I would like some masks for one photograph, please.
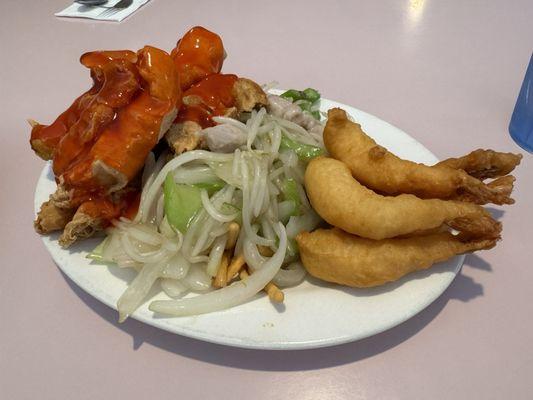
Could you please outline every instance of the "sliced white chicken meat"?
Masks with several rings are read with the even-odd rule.
[[[308,113],[304,112],[298,105],[293,103],[286,99],[279,96],[270,94],[267,98],[268,100],[268,111],[274,116],[288,120],[301,126],[312,133],[321,133],[323,129],[323,124]]]
[[[209,149],[214,152],[225,153],[231,153],[241,146],[246,144],[247,138],[246,133],[241,129],[235,126],[228,124],[215,125],[217,126],[207,128],[202,131],[202,133]]]

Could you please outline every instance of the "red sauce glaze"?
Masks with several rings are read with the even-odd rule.
[[[108,226],[112,220],[120,217],[128,208],[134,197],[130,195],[129,196],[125,196],[117,202],[114,202],[110,199],[106,197],[94,198],[82,203],[78,209],[78,212],[82,212],[91,217],[97,219],[101,219],[105,226]]]
[[[182,95],[173,61],[167,53],[152,47],[147,46],[138,52],[137,68],[143,79],[142,88],[128,104],[118,110],[116,118],[105,127],[88,152],[83,156],[77,158],[77,163],[63,173],[64,184],[70,188],[78,188],[93,191],[104,191],[112,184],[105,175],[95,176],[95,163],[99,162],[123,177],[126,181],[130,181],[141,169],[148,154],[158,141],[163,120],[177,105]]]
[[[195,83],[209,75],[220,72],[225,56],[225,52],[221,38],[216,34],[202,27],[198,26],[188,31],[177,44],[176,48],[172,51],[171,55],[174,60],[181,82],[181,88],[185,90]]]
[[[82,204],[86,202],[91,200],[96,197],[105,197],[105,193],[92,193],[88,191],[78,188],[74,189],[71,189],[70,194],[70,204],[72,208],[77,208]]]
[[[115,60],[98,67],[98,73],[104,77],[104,82],[97,94],[93,97],[80,114],[78,120],[62,138],[55,153],[53,165],[54,173],[59,176],[79,160],[81,154],[87,153],[106,125],[110,123],[115,117],[115,110],[128,104],[140,87],[140,78],[134,63],[124,60]]]
[[[140,202],[140,192],[136,192],[131,196],[131,200],[122,214],[122,216],[128,219],[133,220],[136,216],[139,208]]]
[[[202,27],[194,27],[183,36],[170,56],[161,50],[147,46],[137,53],[129,51],[97,51],[83,54],[79,61],[92,71],[93,87],[81,96],[49,126],[37,125],[33,127],[30,141],[35,150],[43,157],[53,158],[53,169],[58,180],[72,193],[72,206],[79,206],[79,210],[108,222],[124,213],[133,219],[138,207],[139,193],[128,193],[119,198],[108,195],[110,184],[107,175],[94,168],[97,162],[129,181],[139,172],[148,153],[158,141],[163,118],[169,116],[175,107],[179,110],[178,121],[190,120],[196,121],[203,127],[212,126],[212,116],[226,114],[229,108],[235,106],[232,91],[237,76],[219,74],[226,54],[220,36]],[[181,103],[184,97],[189,101],[185,107]]]
[[[91,76],[93,79],[93,87],[75,100],[72,105],[55,120],[52,124],[47,126],[39,124],[35,125],[32,129],[30,140],[32,147],[40,153],[45,152],[47,157],[51,159],[61,140],[76,123],[87,106],[94,100],[94,96],[100,92],[106,78],[103,69],[107,64],[123,60],[133,63],[136,61],[136,53],[125,50],[123,51],[101,51],[86,53],[80,57],[80,62],[85,66],[91,69]],[[124,95],[120,90],[112,96],[109,92],[104,97],[115,98],[119,98]],[[121,85],[116,84],[112,85],[115,89]],[[108,105],[113,106],[113,101],[110,101]]]
[[[212,117],[226,114],[227,110],[235,105],[235,100],[232,91],[234,84],[238,78],[236,75],[228,74],[213,74],[205,78],[192,86],[183,94],[184,103],[177,116],[176,122],[192,121],[196,122],[203,128],[215,125],[213,124]]]
[[[137,63],[137,55],[134,51],[128,50],[106,50],[102,51],[93,51],[85,53],[80,57],[80,63],[86,67],[92,69],[97,67],[101,67],[106,64],[113,61],[120,60],[124,60],[133,63]]]
[[[51,159],[61,139],[77,121],[88,100],[90,101],[100,89],[102,82],[95,80],[92,88],[77,98],[69,108],[57,117],[53,124],[47,125],[38,124],[32,127],[30,142],[32,148],[40,153],[44,151],[47,159]]]
[[[136,215],[138,210],[140,199],[140,192],[131,190],[124,193],[119,197],[115,196],[113,199],[108,196],[103,196],[95,194],[91,196],[89,195],[78,197],[76,199],[77,211],[81,212],[95,219],[100,219],[104,226],[102,227],[108,226],[112,220],[119,218],[121,215],[132,220]]]
[[[70,187],[88,188],[92,190],[104,189],[101,182],[93,175],[93,166],[96,160],[100,160],[109,167],[122,174],[129,182],[143,166],[147,155],[157,142],[159,133],[160,121],[170,108],[168,102],[160,102],[154,101],[147,92],[143,91],[132,103],[120,110],[117,117],[111,124],[107,125],[103,132],[85,157],[81,158],[79,162],[63,174],[64,182]]]

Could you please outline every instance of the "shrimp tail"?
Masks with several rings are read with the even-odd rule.
[[[478,214],[475,218],[464,217],[456,218],[448,222],[447,225],[461,233],[457,237],[462,241],[481,240],[479,239],[497,240],[501,238],[502,224],[497,221],[487,212],[486,215],[479,216]]]
[[[455,169],[461,169],[471,176],[480,180],[495,178],[509,174],[516,166],[520,164],[522,158],[522,154],[506,153],[490,150],[478,149],[462,157],[456,158],[450,158],[442,161],[436,164],[438,166],[446,166]]]
[[[499,205],[508,204],[506,205],[514,204],[514,200],[511,196],[514,187],[515,177],[511,175],[507,175],[498,178],[487,184],[482,183],[476,179],[472,178],[476,183],[473,185],[467,185],[459,190],[457,196],[453,199],[456,200],[470,202],[478,204],[484,204],[491,203]]]

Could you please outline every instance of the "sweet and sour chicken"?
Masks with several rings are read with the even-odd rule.
[[[65,247],[106,227],[121,216],[135,216],[139,198],[140,185],[138,177],[150,152],[165,135],[171,149],[178,153],[206,145],[200,134],[203,128],[214,126],[212,116],[235,115],[267,104],[266,96],[259,85],[247,79],[220,73],[226,53],[220,36],[201,27],[194,27],[181,38],[170,54],[153,46],[146,46],[138,51],[94,51],[83,54],[80,59],[81,64],[89,69],[93,82],[92,87],[80,96],[49,126],[30,121],[32,128],[30,142],[32,148],[41,159],[51,161],[58,188],[42,206],[35,222],[35,228],[40,233],[63,230],[59,242]]]

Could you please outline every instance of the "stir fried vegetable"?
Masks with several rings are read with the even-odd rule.
[[[281,189],[285,200],[291,202],[293,206],[292,210],[288,216],[296,216],[301,214],[301,203],[300,196],[298,192],[296,181],[291,178],[287,178],[283,183]]]
[[[300,283],[306,272],[298,261],[298,248],[294,239],[301,230],[311,230],[321,221],[312,210],[303,185],[305,169],[309,160],[323,153],[318,135],[293,122],[267,113],[265,109],[252,111],[244,122],[223,118],[214,122],[236,126],[246,134],[248,141],[232,153],[220,153],[202,150],[187,151],[165,163],[168,159],[164,154],[146,170],[138,213],[134,220],[120,219],[110,231],[106,244],[94,250],[93,258],[141,271],[117,303],[121,321],[128,317],[142,302],[151,287],[158,280],[167,295],[177,299],[152,302],[150,309],[156,312],[174,315],[188,315],[218,310],[244,302],[263,288],[273,302],[282,301],[284,295],[277,286],[286,287]],[[196,297],[182,298],[190,292],[205,293]]]
[[[171,174],[168,174],[163,185],[164,201],[164,205],[165,213],[170,224],[181,232],[185,233],[195,215],[202,207],[201,192],[201,188],[192,185],[182,184],[176,184],[173,179]]]
[[[319,147],[301,143],[295,141],[291,139],[285,135],[282,135],[280,146],[280,149],[288,149],[292,150],[297,154],[299,159],[303,161],[310,161],[311,159],[321,155],[325,152],[323,149]]]
[[[205,189],[210,196],[216,192],[220,190],[225,186],[225,182],[221,180],[220,181],[214,182],[208,182],[196,183],[191,186],[193,186],[201,189]]]
[[[280,95],[280,96],[289,100],[296,104],[298,104],[301,109],[311,114],[315,119],[320,120],[320,113],[317,108],[318,103],[320,99],[320,93],[316,90],[311,88],[307,88],[306,90],[300,91],[293,89],[288,90]]]
[[[107,242],[108,242],[108,239],[106,238],[95,247],[87,256],[87,258],[97,261],[103,261],[103,252]]]

